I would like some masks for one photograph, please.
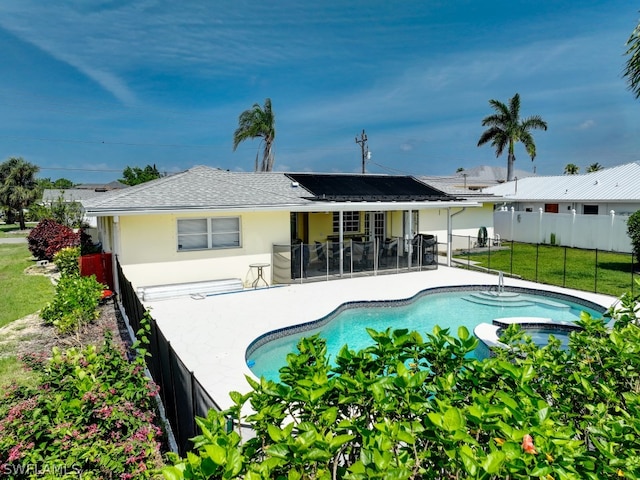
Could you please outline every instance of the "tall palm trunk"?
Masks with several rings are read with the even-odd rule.
[[[514,149],[515,143],[512,138],[509,141],[509,148],[507,160],[507,181],[512,181],[514,176],[514,166],[515,158]]]

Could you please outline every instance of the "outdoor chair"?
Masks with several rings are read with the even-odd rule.
[[[386,239],[382,245],[382,254],[381,256],[384,261],[384,265],[387,265],[388,259],[392,258],[397,256],[398,240],[397,238],[393,239]]]
[[[331,264],[331,268],[338,268],[340,263],[340,243],[338,242],[332,242],[331,245],[331,255],[330,260]]]
[[[325,268],[327,263],[327,259],[325,251],[324,246],[321,242],[315,241],[315,248],[318,261],[321,264],[319,269],[321,270]]]
[[[326,255],[324,250],[324,246],[321,242],[315,241],[315,246],[317,257],[320,262],[325,263],[326,261]]]

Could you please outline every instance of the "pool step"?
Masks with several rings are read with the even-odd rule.
[[[470,295],[462,298],[469,302],[482,305],[500,307],[527,307],[535,305],[534,303],[523,299],[513,299],[505,300],[497,298],[491,298],[485,297],[478,295]]]
[[[520,293],[512,292],[504,292],[500,293],[488,291],[474,292],[463,298],[467,301],[478,304],[490,306],[509,307],[524,307],[536,305],[542,305],[559,309],[570,309],[570,306],[546,298],[534,297],[523,297]]]

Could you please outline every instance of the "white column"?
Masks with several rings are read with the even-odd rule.
[[[576,216],[576,212],[575,208],[573,210],[572,208],[572,213],[571,234],[571,238],[570,245],[573,249],[575,246],[575,232]]]
[[[544,242],[542,226],[543,216],[544,213],[542,208],[539,208],[539,212],[538,233],[538,243],[542,243]]]
[[[451,267],[452,247],[452,231],[451,210],[450,206],[447,210],[447,266]]]
[[[343,269],[344,253],[343,249],[344,245],[344,241],[343,218],[343,213],[344,213],[341,209],[339,212],[339,250],[340,248],[339,255],[339,273],[341,277],[343,274]]]
[[[615,212],[616,211],[612,210],[609,212],[611,218],[609,232],[609,236],[608,251],[613,251],[614,228],[615,216]]]
[[[112,259],[112,271],[114,283],[114,288],[116,293],[121,294],[120,289],[116,263],[119,259],[121,245],[119,216],[115,215],[113,218],[113,227],[111,243]],[[120,295],[117,296],[120,298]]]
[[[512,241],[514,240],[514,225],[515,213],[515,209],[512,205],[511,210],[511,219],[510,232],[510,236],[509,240]]]

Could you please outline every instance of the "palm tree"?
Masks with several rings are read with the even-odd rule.
[[[627,60],[623,74],[627,81],[629,89],[633,92],[636,98],[640,98],[640,22],[634,29],[626,43],[627,51],[624,53],[630,57]]]
[[[2,184],[0,184],[0,201],[10,209],[16,211],[18,214],[20,229],[24,230],[26,226],[24,215],[24,209],[33,203],[37,198],[39,189],[34,175],[39,171],[39,167],[26,161],[21,158],[12,158],[2,165],[9,165],[4,174]]]
[[[604,167],[597,162],[594,163],[588,166],[586,172],[589,173],[599,171],[603,169]]]
[[[235,151],[240,143],[248,139],[261,138],[264,143],[262,162],[259,170],[265,172],[272,171],[274,162],[274,156],[272,148],[275,137],[275,117],[272,110],[271,100],[267,97],[263,107],[256,103],[252,108],[241,113],[239,117],[239,125],[234,134],[234,143],[233,150]],[[256,153],[255,171],[258,171],[258,153]]]
[[[488,102],[496,112],[482,119],[482,125],[490,127],[481,135],[477,145],[480,146],[490,141],[492,146],[496,148],[496,157],[500,156],[508,145],[507,170],[507,181],[513,181],[513,164],[515,160],[514,147],[516,142],[522,142],[533,162],[536,155],[536,147],[530,130],[535,129],[547,130],[547,123],[539,116],[532,116],[521,120],[519,115],[520,109],[520,98],[518,92],[510,100],[508,105],[493,99]]]
[[[572,163],[570,163],[565,166],[564,170],[564,174],[567,175],[575,175],[579,173],[579,167]]]

